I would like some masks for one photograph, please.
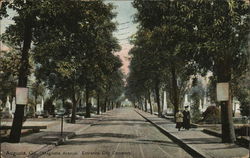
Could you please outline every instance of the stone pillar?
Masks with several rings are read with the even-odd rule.
[[[150,105],[147,99],[147,110],[150,111]]]
[[[40,113],[41,111],[41,104],[37,104],[36,107],[36,113]]]
[[[164,91],[163,96],[163,114],[167,114],[167,100],[166,91]]]
[[[202,111],[202,100],[200,98],[199,103],[199,110]]]
[[[207,103],[207,98],[208,97],[204,96],[204,100],[203,107],[202,111],[204,112],[206,109],[208,104]]]
[[[186,95],[185,93],[184,100],[184,106],[189,106],[188,97],[187,93]]]
[[[94,108],[94,99],[95,98],[91,97],[91,104]]]
[[[41,111],[44,111],[44,102],[43,98],[42,98],[40,106]]]
[[[9,100],[9,96],[7,96],[7,100],[5,105],[6,111],[10,112],[11,108],[11,105]]]

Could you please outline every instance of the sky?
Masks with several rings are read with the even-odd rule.
[[[0,34],[1,34],[5,31],[6,27],[14,23],[11,19],[12,19],[12,18],[15,14],[15,12],[11,11],[8,9],[8,12],[10,16],[6,18],[4,18],[1,20],[0,21]],[[1,50],[7,50],[9,49],[5,46],[1,44]]]
[[[103,2],[108,3],[112,3],[116,8],[112,11],[118,14],[114,20],[117,24],[118,24],[116,33],[114,31],[114,35],[118,40],[121,47],[121,51],[115,53],[115,55],[119,56],[122,61],[123,65],[121,69],[124,74],[128,74],[129,70],[128,66],[129,66],[128,52],[132,47],[132,46],[129,42],[129,37],[134,34],[135,34],[137,30],[137,26],[133,21],[136,10],[132,5],[132,1],[128,0],[106,0]],[[8,25],[13,24],[13,22],[11,19],[15,14],[15,12],[11,11],[9,11],[10,16],[6,19],[6,18],[2,20],[0,25],[1,27],[0,31],[3,33]],[[2,49],[7,49],[6,47],[2,47]]]
[[[135,7],[134,9],[131,3],[133,1],[110,1],[110,3],[113,3],[116,7],[117,8],[113,11],[117,13],[117,17],[114,20],[118,23],[117,32],[114,33],[114,34],[117,38],[122,48],[122,50],[114,54],[118,55],[121,59],[123,63],[122,70],[122,71],[124,74],[128,74],[129,70],[128,66],[129,66],[128,52],[132,47],[131,43],[130,45],[129,42],[129,37],[137,32],[137,26],[133,21],[136,11]]]

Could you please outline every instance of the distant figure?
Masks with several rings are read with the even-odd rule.
[[[188,106],[185,106],[185,110],[183,112],[183,117],[184,115],[183,120],[183,128],[187,129],[188,131],[190,127],[190,112],[188,110]]]
[[[175,116],[176,118],[176,129],[177,127],[179,132],[181,127],[182,127],[183,119],[183,115],[181,111],[179,109]]]

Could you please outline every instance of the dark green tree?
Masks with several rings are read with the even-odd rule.
[[[169,91],[170,100],[174,106],[175,113],[179,107],[185,91],[187,82],[189,79],[189,75],[193,74],[195,69],[194,70],[195,62],[189,60],[189,53],[194,50],[194,41],[192,36],[195,30],[194,20],[192,9],[194,2],[189,0],[181,1],[157,1],[153,3],[148,1],[143,1],[135,0],[133,4],[136,9],[138,10],[138,14],[136,16],[136,22],[139,22],[141,30],[148,32],[148,39],[146,40],[151,49],[148,51],[153,55],[156,60],[150,60],[154,62],[154,70],[158,72],[161,79],[154,80],[156,84],[160,83],[166,87]],[[148,52],[149,59],[152,59]],[[144,49],[148,50],[146,46]],[[155,96],[158,96],[157,92]]]
[[[0,98],[5,104],[7,96],[10,96],[11,98],[15,96],[15,89],[17,84],[18,74],[18,69],[19,65],[20,57],[16,51],[12,50],[13,51],[4,51],[0,52],[0,57],[1,55],[0,62]]]
[[[28,76],[30,74],[30,70],[29,57],[30,56],[29,51],[31,47],[32,37],[32,29],[34,28],[35,24],[38,7],[40,3],[37,2],[39,1],[34,1],[26,0],[28,1],[16,0],[10,1],[12,2],[7,1],[4,3],[2,8],[1,9],[1,15],[6,16],[7,16],[6,8],[8,7],[16,11],[18,15],[13,18],[15,22],[15,24],[9,26],[6,31],[6,35],[5,36],[8,41],[19,51],[21,56],[20,62],[20,66],[18,70],[18,87],[25,87],[27,86]],[[10,136],[10,141],[13,142],[19,142],[21,133],[22,123],[24,115],[24,105],[17,105],[17,106],[14,117],[11,131]]]
[[[235,141],[235,136],[233,123],[232,116],[232,106],[231,102],[232,98],[232,94],[231,87],[233,83],[233,79],[239,77],[246,72],[247,65],[249,64],[249,53],[246,48],[247,42],[247,36],[249,33],[249,6],[246,1],[240,0],[233,0],[227,1],[213,0],[211,1],[200,1],[196,3],[195,15],[197,20],[197,27],[196,32],[198,44],[197,47],[197,51],[194,51],[190,54],[199,65],[203,69],[211,70],[217,82],[226,82],[230,83],[230,88],[229,101],[220,102],[221,109],[222,129],[222,141],[225,142],[231,143]]]
[[[76,1],[74,2],[63,1],[58,4],[63,6],[58,7],[57,14],[53,12],[49,12],[49,7],[45,8],[44,15],[41,16],[37,30],[35,47],[35,60],[38,65],[37,71],[39,72],[38,77],[45,81],[53,89],[66,89],[69,95],[65,95],[72,100],[73,104],[71,123],[75,123],[76,106],[80,99],[81,94],[85,92],[86,112],[86,117],[90,117],[91,105],[89,101],[90,95],[105,79],[109,77],[109,72],[113,71],[113,68],[116,64],[112,58],[114,58],[112,52],[119,49],[116,39],[112,35],[112,33],[115,29],[115,24],[110,20],[115,16],[112,12],[112,5],[107,5],[100,1],[97,1],[92,3]],[[53,21],[47,20],[48,18],[57,19]],[[70,2],[71,8],[67,7]],[[55,79],[48,78],[47,76],[50,76]],[[59,10],[64,7],[66,10]],[[65,17],[70,17],[67,19],[63,18]]]

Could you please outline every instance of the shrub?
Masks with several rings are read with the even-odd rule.
[[[200,103],[200,99],[198,94],[199,93],[195,92],[191,95],[191,99],[193,100],[193,103],[190,108],[192,109],[190,109],[191,115],[191,121],[195,123],[196,123],[200,122],[201,118],[201,112],[199,108]]]
[[[67,115],[71,114],[73,105],[72,102],[66,101],[65,101],[63,105],[63,107],[65,110],[65,114]]]
[[[203,116],[203,120],[201,120],[207,123],[219,123],[220,121],[220,109],[218,107],[214,106],[209,106],[202,115]]]
[[[197,123],[200,122],[201,118],[201,113],[198,107],[194,105],[192,106],[191,107],[191,120],[193,123]]]

